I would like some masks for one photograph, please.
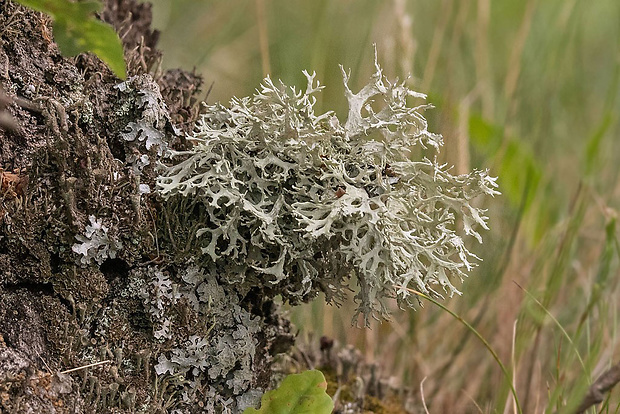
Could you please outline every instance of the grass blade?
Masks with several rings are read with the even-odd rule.
[[[404,289],[431,302],[452,316],[460,322],[482,342],[489,352],[490,352],[502,371],[510,387],[514,400],[517,412],[517,413],[521,414],[522,412],[521,406],[513,383],[511,374],[502,362],[498,355],[485,338],[471,325],[461,317],[436,300],[416,290],[405,287],[394,285],[395,288],[400,289]]]

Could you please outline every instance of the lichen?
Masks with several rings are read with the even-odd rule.
[[[304,91],[265,79],[253,97],[233,98],[228,107],[220,104],[207,106],[189,139],[194,145],[190,150],[172,153],[175,164],[162,166],[156,189],[170,204],[192,198],[207,212],[196,219],[197,256],[210,267],[218,269],[220,279],[236,286],[240,292],[259,287],[267,297],[280,294],[294,303],[312,298],[322,290],[329,300],[340,300],[354,272],[359,286],[356,301],[367,325],[371,316],[388,316],[386,299],[396,297],[400,304],[413,305],[408,287],[440,298],[439,286],[450,295],[459,292],[453,282],[462,279],[479,259],[465,247],[464,236],[472,236],[481,242],[477,227],[487,228],[484,211],[470,203],[477,195],[497,195],[495,180],[484,170],[456,176],[433,158],[410,159],[416,145],[437,152],[443,143],[442,136],[428,132],[426,120],[421,113],[431,105],[408,106],[408,99],[422,100],[426,95],[410,90],[404,83],[389,82],[375,59],[375,71],[368,84],[357,93],[350,91],[348,74],[342,70],[349,113],[343,125],[332,112],[315,114],[316,95],[323,87],[306,71],[307,85]]]
[[[104,225],[102,219],[98,219],[92,215],[89,218],[90,224],[86,225],[85,231],[84,235],[79,234],[74,237],[80,242],[72,245],[72,251],[80,255],[79,262],[84,265],[90,264],[93,260],[100,265],[108,258],[115,258],[117,253],[123,246],[122,242],[115,239],[108,235],[108,227]]]
[[[167,127],[177,136],[179,132],[171,123],[167,107],[161,95],[159,87],[148,74],[129,78],[128,80],[117,85],[115,87],[121,94],[129,98],[119,109],[121,115],[130,112],[132,106],[140,114],[135,120],[128,122],[120,133],[120,137],[128,143],[133,143],[133,147],[139,149],[138,153],[146,154],[154,149],[159,157],[167,153],[168,145],[168,140],[163,131]]]
[[[258,345],[257,334],[264,330],[264,321],[240,306],[238,297],[227,292],[218,283],[214,274],[207,272],[195,265],[189,265],[186,269],[176,272],[168,272],[156,267],[136,270],[132,273],[130,284],[141,299],[153,323],[153,336],[160,342],[166,343],[156,358],[157,363],[154,367],[156,374],[163,378],[183,378],[178,390],[182,395],[178,407],[195,404],[196,399],[209,402],[208,396],[243,397],[242,401],[249,400],[251,395],[260,396],[251,390],[255,375],[253,368]],[[184,322],[181,314],[185,315],[194,311],[196,324]]]

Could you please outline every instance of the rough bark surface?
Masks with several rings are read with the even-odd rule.
[[[0,0],[0,411],[8,413],[167,412],[235,412],[258,401],[260,391],[269,385],[274,354],[288,350],[293,342],[288,323],[279,316],[277,306],[250,293],[245,298],[218,281],[216,272],[205,274],[193,266],[181,217],[192,213],[189,205],[186,211],[172,211],[150,190],[155,188],[157,150],[161,148],[148,140],[155,138],[176,149],[187,145],[182,134],[190,130],[199,110],[200,76],[180,70],[159,73],[160,53],[155,47],[159,33],[150,29],[150,5],[131,0],[108,0],[100,17],[115,27],[124,43],[130,79],[123,84],[93,55],[64,58],[53,41],[50,19],[7,0]]]

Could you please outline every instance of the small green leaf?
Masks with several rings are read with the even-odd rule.
[[[293,374],[286,377],[283,381],[278,389],[270,391],[264,394],[262,398],[260,411],[250,407],[245,410],[243,414],[328,414],[332,412],[334,404],[330,396],[325,392],[327,383],[322,373],[317,370],[311,370],[298,374]]]
[[[108,65],[113,72],[121,79],[126,79],[126,69],[121,42],[117,34],[111,26],[96,19],[93,14],[102,9],[102,4],[96,1],[87,1],[74,3],[67,0],[15,0],[23,5],[47,14],[54,20],[53,29],[55,40],[59,47],[62,54],[66,56],[74,56],[83,52],[92,52]]]

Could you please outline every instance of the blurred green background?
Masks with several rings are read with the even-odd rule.
[[[620,358],[617,332],[619,264],[617,213],[620,205],[620,2],[616,0],[581,1],[577,0],[392,0],[229,0],[154,0],[154,26],[162,31],[160,47],[164,52],[163,68],[194,69],[204,77],[208,103],[251,94],[266,73],[289,84],[305,86],[302,69],[314,70],[325,87],[317,109],[347,114],[339,64],[351,69],[353,88],[364,86],[373,70],[373,42],[377,45],[379,61],[389,78],[404,77],[413,89],[426,93],[436,108],[426,112],[432,131],[443,134],[446,142],[440,157],[460,173],[475,168],[489,168],[499,179],[502,196],[486,201],[491,228],[482,246],[472,246],[484,260],[462,287],[463,296],[445,301],[449,307],[471,323],[489,341],[512,372],[524,412],[571,412],[593,379]],[[426,403],[436,412],[513,412],[507,385],[485,347],[451,317],[430,304],[415,312],[395,311],[393,323],[376,324],[371,331],[350,327],[351,309],[327,307],[319,300],[290,312],[303,337],[310,332],[357,345],[369,360],[379,360],[385,373],[416,389],[425,376]],[[606,402],[607,412],[616,412],[618,396]]]

